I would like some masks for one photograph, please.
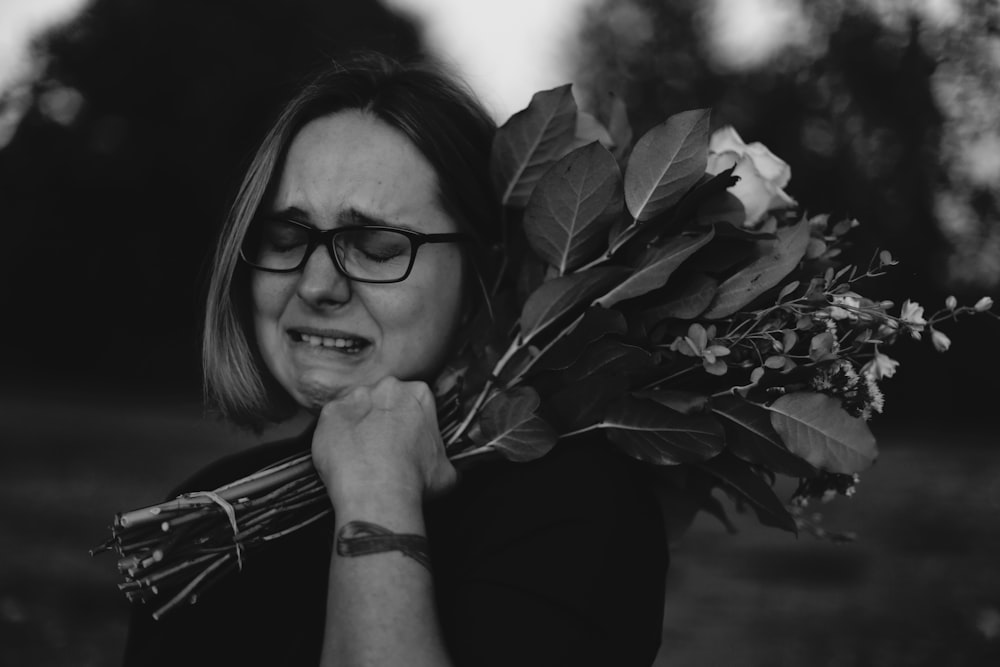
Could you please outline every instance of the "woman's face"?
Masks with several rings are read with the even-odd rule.
[[[430,379],[443,366],[462,308],[463,263],[461,250],[456,243],[424,244],[418,250],[411,273],[403,282],[384,284],[352,282],[338,270],[324,246],[315,248],[301,272],[283,274],[253,271],[251,281],[254,325],[257,343],[266,366],[285,390],[302,406],[314,410],[351,387],[372,384],[389,375],[403,380]],[[439,204],[437,176],[428,162],[402,133],[369,114],[350,109],[314,120],[303,127],[291,143],[269,213],[301,221],[322,230],[348,225],[375,224],[397,227],[424,233],[454,233],[459,229]]]

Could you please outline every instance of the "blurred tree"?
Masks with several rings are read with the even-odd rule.
[[[695,107],[713,108],[713,126],[733,125],[747,141],[761,141],[793,166],[789,191],[806,210],[860,219],[850,258],[865,266],[877,247],[888,248],[902,262],[875,289],[898,303],[909,297],[936,311],[950,292],[968,304],[987,293],[997,297],[1000,280],[1000,122],[995,113],[1000,63],[996,62],[998,9],[990,0],[954,0],[951,15],[920,13],[920,3],[887,3],[876,0],[785,0],[770,2],[603,0],[589,10],[577,46],[577,92],[591,110],[604,111],[609,92],[624,98],[635,131],[640,134],[670,114]],[[956,346],[946,355],[935,354],[928,343],[903,343],[892,353],[903,361],[900,374],[920,381],[889,384],[890,399],[917,410],[934,405],[952,414],[992,415],[992,397],[1000,388],[1000,364],[983,362],[981,351],[1000,333],[995,319],[952,326]],[[896,417],[906,417],[909,411],[896,409]]]
[[[81,379],[86,383],[196,390],[199,384],[199,322],[207,253],[252,152],[285,98],[310,69],[350,49],[373,48],[403,56],[419,51],[416,27],[372,1],[342,0],[94,0],[78,16],[40,36],[35,42],[36,75],[0,99],[0,117],[24,112],[16,131],[0,154],[0,216],[5,234],[0,249],[3,276],[2,303],[5,325],[0,330],[5,378],[54,384]]]

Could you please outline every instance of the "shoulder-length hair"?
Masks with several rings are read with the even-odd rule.
[[[300,129],[311,120],[346,109],[363,110],[402,132],[429,162],[437,176],[441,205],[459,226],[479,241],[473,245],[481,251],[499,238],[498,205],[491,189],[488,160],[496,125],[469,89],[437,67],[424,61],[401,62],[382,55],[368,53],[332,65],[315,75],[285,107],[253,158],[220,235],[215,252],[208,289],[202,347],[204,391],[207,404],[235,423],[255,428],[291,417],[298,408],[265,368],[253,334],[249,278],[251,270],[239,260],[239,247],[250,223],[275,186],[290,144]]]

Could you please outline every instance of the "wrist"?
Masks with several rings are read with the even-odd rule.
[[[338,529],[346,523],[359,520],[376,522],[394,531],[423,532],[424,526],[422,495],[419,491],[400,486],[369,485],[345,490],[331,495],[331,501],[335,510],[336,522]]]

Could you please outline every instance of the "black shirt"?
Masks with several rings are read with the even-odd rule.
[[[560,443],[542,459],[528,463],[489,462],[461,472],[457,486],[447,495],[427,503],[425,514],[439,616],[449,651],[456,666],[649,666],[656,656],[662,632],[664,586],[668,560],[664,523],[638,465],[600,438],[577,438]],[[219,665],[317,666],[322,642],[329,562],[334,532],[332,516],[249,553],[242,571],[230,574],[202,594],[197,604],[179,607],[158,621],[151,619],[152,605],[135,605],[123,663],[128,667]],[[219,461],[194,476],[176,492],[213,489],[299,451],[308,451],[311,431],[296,439],[257,447]]]

